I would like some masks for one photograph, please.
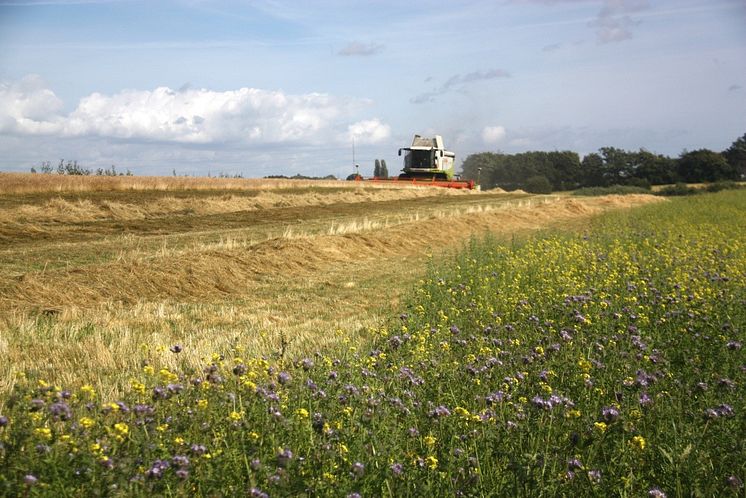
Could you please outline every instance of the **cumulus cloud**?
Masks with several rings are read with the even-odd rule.
[[[0,83],[0,133],[37,134],[53,133],[60,128],[60,113],[64,103],[50,90],[46,88],[42,79],[37,75],[28,75],[19,81],[10,83]]]
[[[293,95],[279,91],[245,88],[221,92],[183,87],[178,92],[164,86],[151,90],[127,90],[111,95],[93,93],[81,99],[73,111],[66,115],[60,114],[63,104],[52,91],[46,88],[38,77],[27,77],[17,83],[0,85],[0,131],[20,135],[45,134],[69,137],[104,137],[136,142],[171,142],[187,144],[218,144],[222,143],[255,144],[294,143],[314,144],[333,140],[349,123],[358,109],[365,105],[365,101],[341,98],[319,93]],[[364,132],[368,140],[378,140],[390,131],[388,126],[377,120],[357,122],[349,127]]]
[[[486,126],[482,131],[481,136],[483,141],[487,144],[495,144],[500,142],[504,139],[506,135],[506,129],[502,126]]]
[[[348,143],[354,139],[356,143],[363,144],[373,144],[378,143],[388,138],[391,132],[390,126],[381,122],[378,118],[375,119],[359,121],[353,124],[349,125],[346,134],[345,139]]]
[[[465,74],[457,74],[450,77],[439,87],[428,92],[423,93],[410,99],[410,102],[416,104],[434,101],[437,96],[447,93],[455,89],[462,88],[467,85],[472,83],[500,78],[510,78],[510,73],[503,69],[494,69],[486,71],[477,71]]]
[[[383,45],[376,43],[370,43],[368,44],[354,41],[350,43],[338,52],[338,55],[345,56],[369,56],[377,54],[383,50]]]

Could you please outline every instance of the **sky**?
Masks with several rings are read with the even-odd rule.
[[[391,174],[402,168],[397,149],[410,145],[413,135],[441,135],[459,162],[472,153],[571,150],[583,155],[607,146],[678,156],[684,150],[723,150],[746,132],[746,0],[454,0],[450,1],[258,0],[0,0],[0,171],[28,171],[46,161],[75,160],[83,167],[128,169],[137,175],[275,175],[348,176],[358,162],[362,174],[372,174],[374,159],[385,159]]]

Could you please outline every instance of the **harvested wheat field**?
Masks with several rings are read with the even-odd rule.
[[[237,344],[256,355],[294,355],[326,348],[351,347],[396,310],[397,300],[413,286],[430,261],[489,231],[507,239],[538,229],[579,227],[596,213],[662,201],[656,196],[614,196],[587,198],[408,187],[389,187],[354,183],[165,178],[74,178],[51,175],[3,175],[0,196],[0,353],[7,359],[0,368],[0,392],[7,391],[18,373],[32,371],[52,381],[73,385],[77,378],[97,379],[103,392],[119,390],[140,367],[136,352],[143,347],[166,347],[177,342],[188,346],[180,360],[197,364],[201,357]]]

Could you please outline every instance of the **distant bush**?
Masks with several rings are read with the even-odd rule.
[[[663,196],[679,196],[692,195],[697,194],[702,192],[702,190],[697,188],[689,186],[685,183],[680,182],[673,185],[667,186],[656,192],[656,195]]]
[[[548,194],[552,192],[552,185],[546,176],[541,175],[537,175],[531,177],[527,179],[524,185],[524,190],[530,193],[541,194]]]
[[[709,184],[704,188],[708,192],[718,192],[724,190],[733,190],[740,189],[744,188],[744,186],[734,181],[722,181]]]
[[[91,169],[80,166],[77,161],[61,159],[57,167],[53,168],[50,161],[43,161],[40,167],[39,172],[43,174],[52,174],[56,172],[58,175],[81,176],[89,176],[94,174]],[[129,169],[124,172],[117,172],[116,168],[113,164],[110,168],[99,168],[95,171],[95,176],[133,176]],[[32,167],[30,170],[31,173],[37,173],[36,168]]]
[[[609,187],[590,187],[578,189],[573,191],[573,195],[582,196],[592,196],[615,195],[642,194],[647,194],[651,193],[649,188],[639,187],[641,186],[621,185],[614,185]]]

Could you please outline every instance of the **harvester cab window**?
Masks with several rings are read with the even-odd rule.
[[[431,151],[423,150],[410,150],[405,157],[405,167],[407,168],[428,169],[433,167],[433,160]]]

